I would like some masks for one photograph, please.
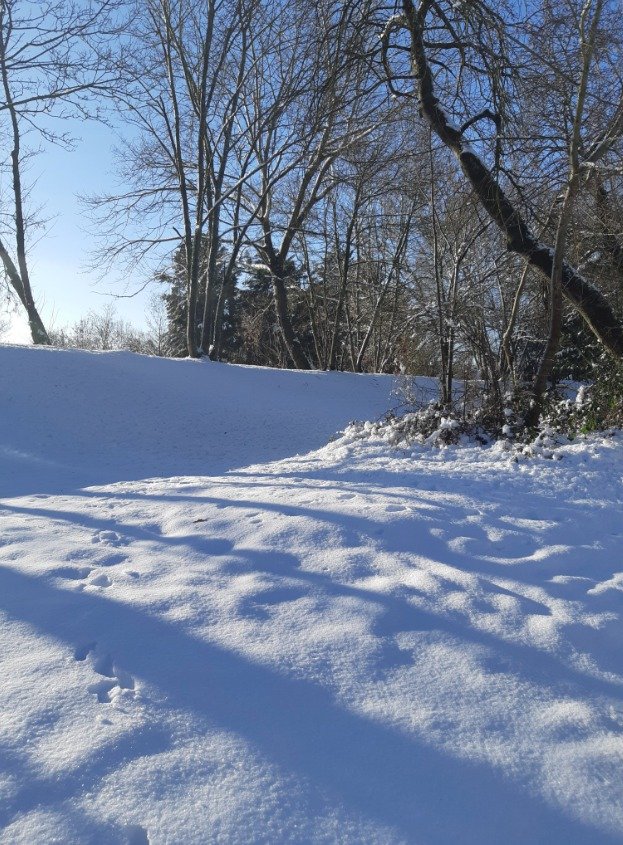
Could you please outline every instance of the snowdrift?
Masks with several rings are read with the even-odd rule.
[[[154,476],[207,475],[256,462],[277,459],[320,447],[351,420],[375,418],[387,411],[394,382],[391,377],[277,370],[220,364],[203,361],[162,359],[123,352],[103,353],[0,345],[0,495],[49,490],[57,492],[68,487]]]

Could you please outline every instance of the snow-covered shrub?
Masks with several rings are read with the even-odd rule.
[[[574,399],[552,399],[546,407],[542,416],[541,427],[546,427],[564,435],[572,437],[579,433],[607,430],[613,428],[623,428],[623,365],[604,357],[598,363],[595,368],[595,380],[590,384],[580,386]]]
[[[546,406],[536,429],[527,427],[523,413],[528,403],[527,395],[520,393],[498,397],[482,394],[479,402],[466,403],[463,396],[451,406],[432,401],[422,407],[400,415],[390,413],[382,421],[351,424],[346,434],[353,439],[378,438],[397,448],[407,448],[415,444],[439,447],[462,443],[496,444],[501,448],[521,456],[551,458],[556,457],[555,447],[566,444],[579,434],[623,427],[623,368],[619,368],[619,376],[613,371],[609,379],[601,379],[594,385],[581,385],[573,398],[552,397]]]
[[[423,408],[398,416],[390,414],[380,421],[373,423],[353,423],[346,432],[355,439],[380,438],[392,446],[406,448],[415,443],[437,446],[445,446],[458,443],[463,439],[474,439],[483,444],[491,439],[483,427],[475,420],[439,403],[431,402]]]

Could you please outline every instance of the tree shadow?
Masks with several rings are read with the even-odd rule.
[[[220,567],[222,572],[260,571],[279,576],[294,576],[309,586],[329,594],[348,595],[382,603],[388,616],[384,637],[410,629],[408,623],[416,612],[425,628],[442,626],[448,633],[465,641],[502,650],[520,674],[524,665],[562,683],[580,685],[589,683],[592,691],[610,695],[621,693],[620,683],[572,666],[560,656],[474,627],[461,613],[433,612],[408,599],[417,599],[419,591],[405,587],[400,589],[401,600],[385,593],[365,591],[301,568],[300,561],[291,555],[272,551],[268,553],[239,545],[235,547],[230,540],[206,535],[199,524],[196,533],[167,535],[158,530],[74,511],[15,505],[4,501],[0,510],[66,522],[94,532],[113,531],[121,533],[123,541],[153,542],[173,548],[187,547],[194,555],[215,558],[230,556],[237,563]],[[433,518],[427,509],[422,520],[415,503],[408,517],[392,517],[390,522],[379,520],[372,512],[365,516],[284,502],[237,498],[230,500],[217,495],[188,496],[181,494],[107,492],[105,497],[211,506],[222,508],[227,506],[289,517],[304,517],[337,529],[333,542],[337,539],[342,548],[378,548],[384,553],[415,554],[433,564],[439,563],[466,573],[478,581],[478,595],[470,596],[471,603],[480,602],[482,610],[487,611],[489,600],[501,594],[512,596],[525,616],[548,616],[549,606],[495,583],[492,579],[514,582],[542,590],[548,597],[559,598],[561,585],[551,582],[551,575],[559,571],[558,563],[532,560],[504,564],[483,556],[475,556],[468,551],[448,551],[448,542],[436,536],[433,529],[437,526],[449,531],[454,523],[462,522],[468,508],[457,499],[457,504],[445,501]],[[570,643],[582,650],[588,648],[609,664],[598,668],[619,674],[623,672],[623,653],[610,647],[612,627],[620,627],[620,615],[597,630],[571,621],[564,627]],[[608,547],[590,550],[591,564],[587,565],[587,551],[582,549],[582,570],[607,579],[612,574],[612,560]],[[588,613],[603,610],[613,612],[610,598],[572,595],[571,599]],[[448,576],[437,573],[436,578],[448,589],[463,589]],[[529,499],[536,510],[545,509],[547,498],[533,495]],[[98,497],[96,492],[83,491],[83,497]],[[93,559],[94,564],[106,566],[106,559]]]
[[[411,734],[402,733],[338,705],[329,692],[311,682],[295,678],[218,645],[189,636],[180,625],[151,615],[148,611],[92,594],[57,589],[45,580],[0,567],[0,602],[4,613],[59,641],[72,651],[86,635],[103,641],[124,670],[162,694],[162,703],[152,702],[156,715],[159,706],[191,712],[205,724],[235,733],[283,771],[302,778],[307,790],[306,800],[312,811],[321,807],[327,796],[350,811],[389,827],[408,841],[447,845],[461,830],[461,842],[480,845],[505,841],[512,843],[614,843],[617,838],[569,816],[485,764],[450,756]],[[46,799],[47,779],[39,779],[38,788],[27,783],[10,810],[15,813],[60,797],[57,791]],[[158,731],[146,734],[135,749],[130,742],[123,748],[128,761],[163,748],[168,738]],[[72,773],[68,789],[80,790],[83,783],[95,784],[105,772],[101,761],[92,760]],[[119,748],[113,764],[121,763],[125,754]]]

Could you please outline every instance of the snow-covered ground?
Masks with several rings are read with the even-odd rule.
[[[415,448],[408,453],[392,451],[382,439],[329,438],[353,418],[375,418],[395,402],[390,377],[297,373],[133,356],[0,347],[0,672],[0,843],[200,845],[204,843],[549,843],[621,843],[623,836],[623,437],[595,438],[558,448],[552,461],[539,457],[515,461],[497,447]]]

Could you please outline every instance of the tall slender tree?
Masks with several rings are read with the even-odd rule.
[[[70,141],[62,125],[62,120],[71,116],[89,117],[96,112],[95,95],[110,91],[116,76],[113,65],[105,59],[106,46],[102,41],[114,32],[119,11],[118,0],[85,0],[79,3],[56,0],[34,3],[23,0],[0,0],[0,114],[8,140],[12,202],[0,221],[0,259],[9,283],[26,312],[34,344],[49,344],[49,337],[36,304],[28,261],[28,214],[23,169],[24,163],[33,150],[27,144],[34,135],[36,145],[43,141],[68,145]]]

